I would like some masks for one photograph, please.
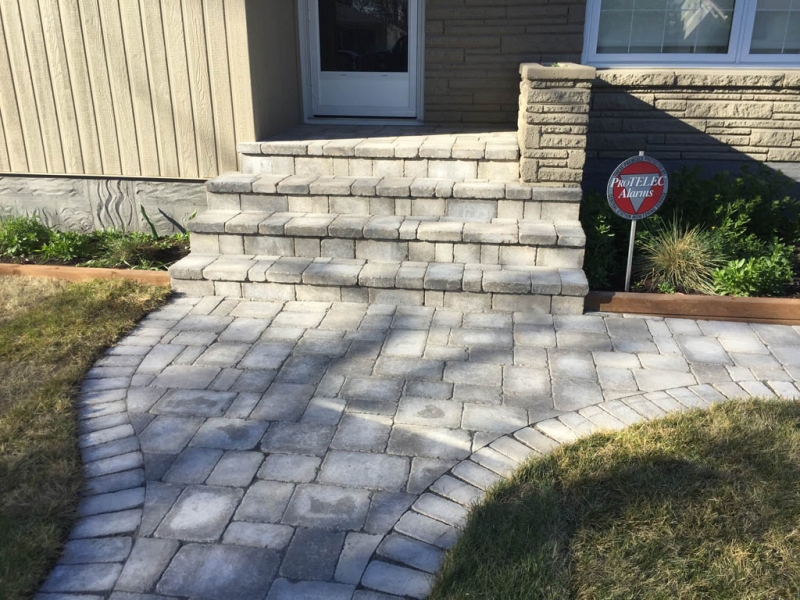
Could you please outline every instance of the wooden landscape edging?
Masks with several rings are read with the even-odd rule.
[[[83,281],[91,279],[121,279],[134,280],[144,284],[159,285],[170,285],[170,277],[166,271],[131,270],[121,269],[97,268],[51,265],[27,265],[8,263],[0,263],[0,276],[16,275],[34,277],[48,277],[73,281]]]
[[[618,313],[640,314],[665,317],[737,321],[790,325],[800,325],[800,299],[786,298],[752,298],[674,294],[635,293],[590,291],[585,300],[585,310]]]

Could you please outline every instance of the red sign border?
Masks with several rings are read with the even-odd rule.
[[[607,186],[607,200],[612,211],[619,216],[628,220],[640,220],[653,215],[661,206],[667,197],[669,179],[665,167],[656,159],[646,155],[638,155],[627,159],[617,166],[610,177]],[[645,212],[640,214],[631,214],[621,210],[614,200],[613,193],[613,182],[626,167],[639,162],[646,162],[655,166],[664,178],[664,182],[663,191],[660,199],[652,208]]]

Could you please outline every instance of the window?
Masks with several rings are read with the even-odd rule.
[[[800,0],[589,0],[587,7],[587,20],[584,49],[584,63],[600,66],[626,65],[745,64],[800,64]]]

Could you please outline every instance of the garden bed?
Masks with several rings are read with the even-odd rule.
[[[755,170],[744,168],[737,174],[721,173],[703,180],[698,170],[680,169],[671,174],[669,196],[658,213],[638,223],[631,291],[645,293],[636,306],[653,306],[654,296],[666,298],[675,295],[676,299],[658,303],[660,313],[667,313],[669,306],[685,315],[713,317],[714,313],[705,315],[704,301],[710,307],[726,307],[719,318],[781,318],[766,311],[778,308],[779,304],[717,301],[719,297],[782,298],[800,298],[800,205],[796,182],[763,166]],[[588,192],[581,208],[581,221],[587,236],[585,270],[592,290],[614,293],[612,303],[605,294],[606,309],[635,301],[622,293],[629,236],[630,222],[615,216],[603,194]],[[748,307],[759,307],[754,314]]]
[[[111,229],[87,232],[59,231],[46,226],[35,217],[16,216],[0,220],[0,261],[10,264],[3,266],[5,274],[24,274],[58,277],[75,281],[90,278],[86,270],[70,270],[69,267],[92,268],[99,278],[120,277],[120,272],[130,270],[142,272],[162,272],[161,278],[130,276],[122,277],[147,282],[165,283],[163,272],[172,264],[189,254],[189,235],[183,230],[179,233],[171,235],[159,235],[151,223],[151,233],[128,232]]]

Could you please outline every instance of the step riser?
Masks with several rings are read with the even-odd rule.
[[[173,289],[177,292],[193,296],[214,295],[265,301],[335,301],[420,306],[444,307],[467,311],[482,311],[491,309],[504,312],[529,311],[541,314],[568,315],[578,315],[583,313],[584,298],[580,296],[560,296],[525,294],[484,293],[418,290],[368,288],[354,286],[318,286],[302,284],[256,283],[222,281],[173,279]]]
[[[361,158],[301,156],[268,156],[241,154],[242,172],[248,174],[277,174],[315,176],[388,177],[424,177],[463,180],[479,179],[493,181],[517,181],[519,177],[519,160],[465,159],[444,158],[440,159],[410,158]]]
[[[284,236],[193,233],[191,237],[192,252],[198,254],[289,256],[309,258],[343,258],[379,261],[404,261],[491,264],[569,268],[582,268],[584,256],[583,248],[553,246],[509,245],[473,243],[409,241],[400,240],[392,241],[367,239],[323,238]]]
[[[283,195],[261,194],[232,194],[208,193],[207,198],[209,210],[235,210],[271,212],[328,213],[380,216],[444,216],[472,221],[487,222],[495,218],[558,220],[579,220],[580,203],[571,201],[493,200],[450,198],[395,198],[356,196]]]

